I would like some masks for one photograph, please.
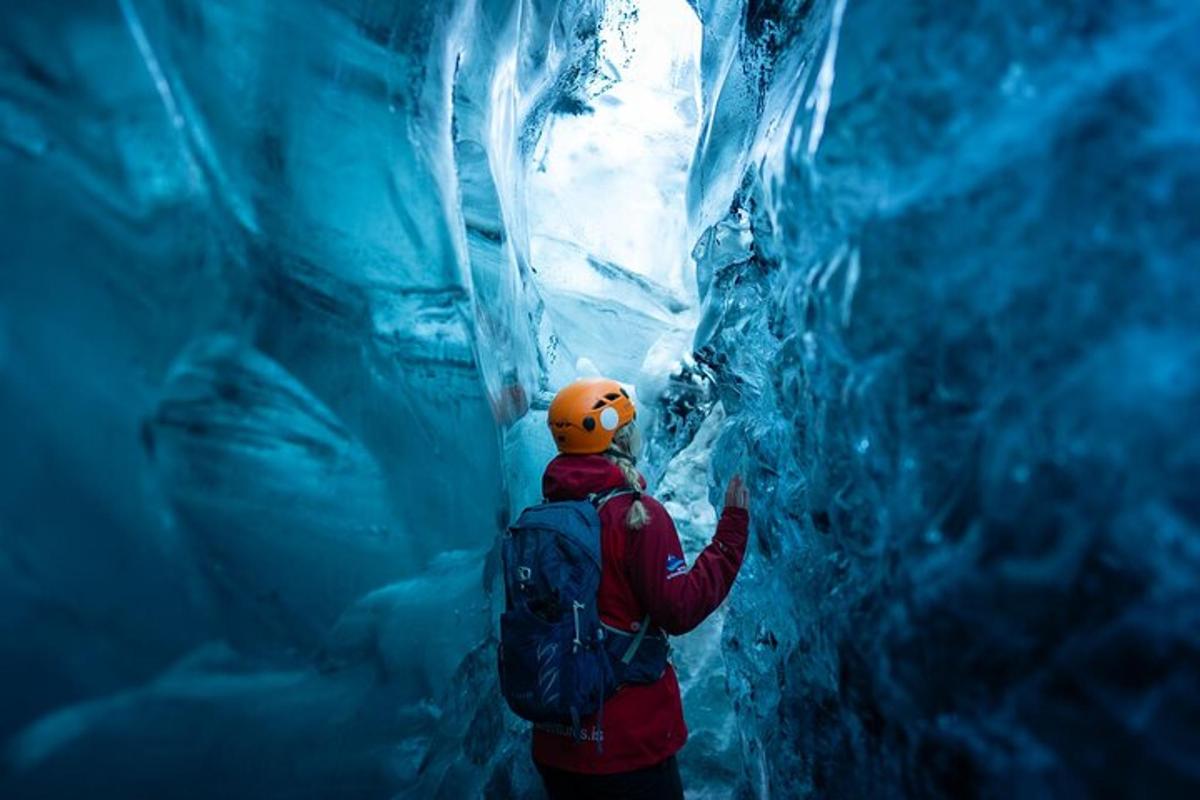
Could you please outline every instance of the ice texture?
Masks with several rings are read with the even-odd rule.
[[[1194,797],[1200,790],[1200,236],[1200,7],[1166,0],[980,0],[469,0],[384,2],[227,0],[5,2],[0,64],[0,797],[539,798],[525,725],[506,711],[495,682],[496,535],[539,492],[540,470],[553,453],[544,425],[551,391],[579,374],[608,373],[634,388],[647,434],[644,473],[676,521],[689,559],[708,541],[728,476],[742,472],[753,491],[751,552],[727,604],[674,648],[691,738],[680,759],[689,798]]]
[[[695,343],[728,419],[712,453],[717,478],[745,469],[754,488],[755,542],[724,622],[724,654],[743,747],[742,794],[759,797],[1188,797],[1200,787],[1200,505],[1200,438],[1198,210],[1200,22],[1194,3],[904,3],[851,1],[770,5],[761,28],[714,43],[753,68],[755,91],[707,90],[708,120],[747,119],[728,138],[701,148],[692,176],[704,310]],[[700,12],[726,25],[727,4],[714,3]]]
[[[0,738],[6,741],[2,796],[96,796],[468,796],[493,779],[490,757],[514,787],[533,773],[526,762],[511,776],[504,757],[522,752],[503,721],[486,654],[491,639],[488,552],[512,505],[504,430],[524,415],[545,381],[522,205],[525,164],[554,105],[591,96],[603,6],[594,2],[298,3],[117,1],[7,4],[0,44],[0,167],[3,177],[0,422],[5,451],[0,523],[0,597],[4,675]],[[469,776],[458,765],[467,737],[476,742]]]

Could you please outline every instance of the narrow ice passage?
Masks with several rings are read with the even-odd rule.
[[[689,798],[1193,797],[1200,788],[1200,439],[1194,430],[1200,401],[1200,196],[1200,16],[1193,2],[1009,0],[454,0],[443,2],[210,0],[8,2],[0,46],[0,797],[539,798],[525,726],[508,712],[495,687],[496,534],[539,493],[538,475],[554,449],[544,427],[548,398],[575,375],[604,372],[633,386],[647,422],[644,470],[693,555],[711,533],[719,486],[740,471],[753,488],[751,552],[721,612],[674,646],[691,737],[680,758]]]

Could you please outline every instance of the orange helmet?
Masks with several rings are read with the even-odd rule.
[[[560,390],[551,402],[548,415],[548,423],[559,452],[565,454],[597,454],[610,448],[616,430],[636,418],[636,410],[628,394],[617,381],[601,378],[589,378],[575,381]]]

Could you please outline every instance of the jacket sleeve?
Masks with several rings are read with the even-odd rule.
[[[680,541],[672,519],[660,503],[645,497],[651,520],[642,531],[633,532],[628,564],[631,588],[653,623],[671,635],[683,634],[693,629],[718,607],[727,595],[742,563],[747,543],[749,515],[746,509],[726,508],[722,514],[712,541],[700,554],[690,569],[686,566]]]

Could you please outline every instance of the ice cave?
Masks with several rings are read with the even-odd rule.
[[[795,798],[1200,798],[1200,351],[1200,3],[1176,0],[4,0],[0,53],[0,798],[543,798],[531,752],[529,723],[512,714],[497,685],[497,621],[505,603],[497,543],[521,510],[542,498],[541,471],[556,452],[546,418],[555,391],[579,377],[608,376],[628,386],[639,409],[647,489],[673,516],[689,563],[712,537],[726,483],[740,473],[750,490],[748,552],[727,600],[697,630],[670,640],[689,736],[677,759],[688,800]]]

